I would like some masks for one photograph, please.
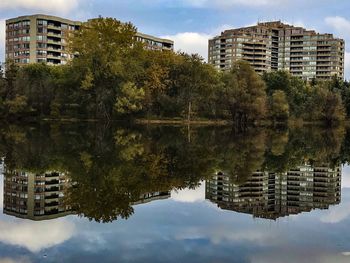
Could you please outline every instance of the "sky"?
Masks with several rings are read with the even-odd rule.
[[[346,43],[350,43],[350,16],[348,11],[350,7],[350,1],[343,0],[221,0],[0,0],[0,61],[4,61],[5,20],[20,15],[40,13],[56,15],[71,19],[82,20],[99,16],[116,18],[122,21],[130,21],[143,33],[169,38],[175,41],[175,49],[190,53],[198,53],[207,59],[207,43],[209,38],[220,34],[221,30],[255,24],[259,21],[279,20],[319,31],[321,33],[333,33],[338,37],[345,39]],[[350,45],[346,47],[346,78],[350,80]]]

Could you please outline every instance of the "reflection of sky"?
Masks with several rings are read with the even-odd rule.
[[[107,224],[99,224],[74,216],[41,222],[33,222],[4,215],[0,215],[0,263],[25,262],[125,262],[241,262],[263,263],[292,262],[350,262],[350,187],[350,183],[342,192],[342,203],[327,210],[318,210],[272,221],[251,218],[253,216],[218,209],[214,204],[204,200],[205,183],[196,191],[186,190],[173,193],[171,199],[136,206],[134,215],[128,221],[122,220]],[[346,182],[350,169],[344,168],[343,183]]]

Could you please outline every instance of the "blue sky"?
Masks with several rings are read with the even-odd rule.
[[[0,60],[4,60],[4,20],[19,15],[38,13],[44,13],[62,16],[67,18],[83,20],[100,15],[118,18],[123,21],[132,21],[142,32],[172,38],[175,42],[175,48],[187,52],[200,54],[206,58],[207,54],[207,39],[218,34],[224,29],[254,24],[258,21],[280,20],[323,32],[332,33],[350,43],[350,16],[348,11],[350,7],[350,1],[344,0],[221,0],[0,0]],[[347,58],[346,77],[350,80],[350,45],[347,49]]]

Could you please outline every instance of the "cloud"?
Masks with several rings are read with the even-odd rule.
[[[175,43],[175,47],[174,47],[176,51],[180,50],[186,53],[193,54],[197,53],[198,54],[202,56],[205,60],[207,60],[208,54],[208,41],[212,36],[208,34],[192,32],[183,32],[185,33],[180,33],[173,35],[163,36],[163,38],[172,39]]]
[[[288,0],[158,0],[148,1],[144,0],[141,2],[151,5],[163,5],[176,7],[181,6],[185,7],[204,8],[217,8],[221,9],[229,7],[242,6],[252,7],[273,6],[286,4],[292,1]]]
[[[254,7],[267,6],[279,4],[288,2],[288,0],[272,0],[274,1],[268,0],[184,0],[184,2],[186,2],[194,6],[200,7],[204,7],[211,6],[222,8],[236,6],[249,6]]]
[[[339,33],[345,34],[343,33],[348,32],[350,31],[350,21],[342,17],[338,16],[333,16],[335,17],[327,17],[325,20],[326,24],[332,27]]]
[[[47,12],[51,12],[65,14],[77,8],[79,4],[79,0],[0,0],[0,11],[13,10],[28,10],[38,12],[38,11]]]
[[[74,224],[65,220],[60,219],[58,220],[54,220],[37,222],[33,221],[17,220],[9,222],[0,221],[0,242],[11,245],[15,245],[23,247],[34,253],[41,251],[43,249],[58,245],[71,238],[75,232],[75,228]]]
[[[0,20],[0,62],[3,62],[5,58],[5,20]]]

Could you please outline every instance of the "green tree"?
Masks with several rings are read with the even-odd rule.
[[[134,83],[130,82],[126,82],[121,88],[120,95],[118,96],[115,104],[115,108],[118,113],[123,114],[129,114],[136,113],[142,110],[143,101],[145,96],[145,91],[141,88],[136,87]]]
[[[73,61],[73,70],[80,74],[80,80],[83,96],[83,100],[90,104],[90,108],[94,109],[96,118],[101,118],[110,119],[112,115],[115,101],[125,82],[129,81],[129,71],[134,72],[130,66],[128,56],[137,61],[134,55],[138,52],[136,49],[142,50],[142,46],[135,41],[136,28],[130,23],[124,23],[112,18],[99,18],[90,20],[82,25],[81,29],[70,39],[70,51],[78,56]]]
[[[266,101],[267,99],[265,89],[265,83],[249,64],[246,62],[241,61],[235,64],[234,64],[231,71],[223,74],[223,93],[222,97],[226,106],[230,113],[233,121],[239,123],[247,123],[264,118],[266,113]]]

